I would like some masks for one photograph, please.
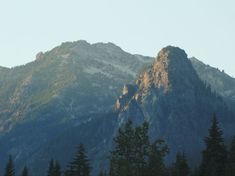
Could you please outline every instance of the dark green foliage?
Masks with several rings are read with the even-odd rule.
[[[226,148],[224,144],[224,140],[222,136],[222,131],[220,130],[216,116],[214,115],[211,128],[209,130],[209,135],[205,140],[206,148],[203,152],[202,154],[203,154],[202,162],[200,168],[200,175],[203,176],[224,176],[225,174],[226,154]]]
[[[104,173],[101,171],[98,176],[104,176]]]
[[[73,174],[70,173],[70,169],[68,169],[64,172],[64,176],[69,176]]]
[[[28,176],[29,174],[28,175],[28,170],[26,166],[23,168],[22,175],[23,176]]]
[[[106,172],[101,171],[98,176],[108,176]]]
[[[115,144],[115,149],[111,152],[110,167],[110,176],[123,176],[121,175],[130,176],[151,176],[153,171],[160,172],[164,172],[165,167],[163,163],[163,158],[167,152],[167,148],[162,141],[158,141],[152,144],[150,143],[148,135],[148,123],[144,122],[140,127],[132,128],[132,122],[128,121],[123,128],[120,128],[117,136],[114,140]],[[159,144],[162,144],[161,148]]]
[[[164,163],[164,158],[168,152],[168,148],[164,142],[163,140],[157,140],[157,141],[153,143],[150,147],[149,153],[148,156],[148,168],[147,170],[148,176],[161,176],[166,174],[166,169]]]
[[[115,176],[124,175],[131,176],[137,174],[137,175],[141,175],[144,170],[144,169],[147,164],[143,157],[146,152],[147,146],[149,145],[147,136],[145,135],[147,134],[146,129],[147,126],[141,126],[143,127],[137,129],[133,129],[131,121],[128,121],[124,128],[119,130],[118,134],[114,141],[116,145],[115,149],[111,153],[110,174],[110,176]],[[138,145],[137,147],[137,143],[139,143]],[[141,133],[142,131],[142,134],[138,134]]]
[[[61,172],[59,163],[57,162],[59,161],[54,161],[52,158],[50,162],[49,161],[49,165],[48,174],[46,175],[51,176],[61,176]]]
[[[15,175],[15,171],[13,161],[11,156],[9,156],[9,159],[5,169],[5,173],[4,176],[14,176]]]
[[[59,163],[58,162],[58,161],[55,162],[54,171],[54,176],[61,176],[61,168]]]
[[[226,176],[235,176],[235,136],[232,141],[231,145],[228,152],[228,157],[226,169]]]
[[[178,153],[176,157],[176,160],[171,169],[171,176],[189,176],[190,174],[190,170],[188,165],[187,160],[184,153],[183,154],[179,153]]]
[[[65,175],[68,176],[90,176],[91,169],[89,161],[87,156],[86,153],[84,146],[81,143],[79,147],[78,146],[78,151],[76,155],[68,168],[65,172]]]
[[[191,175],[194,176],[200,176],[200,170],[197,166],[192,173]]]
[[[54,172],[54,161],[52,158],[49,163],[48,173],[47,176],[53,176]]]

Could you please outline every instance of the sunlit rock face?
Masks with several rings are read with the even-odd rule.
[[[213,113],[217,114],[226,135],[231,135],[235,130],[233,130],[231,123],[234,124],[234,115],[228,108],[225,102],[213,92],[211,90],[198,76],[186,54],[185,51],[177,47],[169,46],[161,50],[151,66],[150,66],[139,75],[133,87],[136,87],[136,91],[130,93],[124,89],[123,94],[118,100],[118,106],[116,106],[116,111],[120,113],[118,118],[120,124],[125,123],[129,118],[137,125],[146,120],[150,122],[150,130],[151,138],[159,137],[166,139],[167,143],[170,145],[171,151],[168,159],[171,160],[175,155],[177,151],[184,151],[191,157],[198,154],[203,145],[203,137],[207,134],[207,130],[210,124],[211,118]],[[198,157],[193,157],[194,159],[198,159]]]

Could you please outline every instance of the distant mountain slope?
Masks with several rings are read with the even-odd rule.
[[[0,80],[0,131],[6,131],[12,128],[14,124],[22,119],[35,118],[33,117],[41,118],[45,117],[50,118],[53,116],[64,119],[79,118],[85,114],[97,113],[106,111],[110,109],[117,96],[122,85],[132,80],[145,64],[151,62],[151,58],[138,55],[132,55],[123,51],[121,48],[111,43],[102,43],[90,44],[85,41],[79,41],[77,42],[68,42],[45,53],[40,52],[37,56],[34,62],[21,66],[10,69],[6,69],[0,68],[1,75]]]
[[[141,70],[152,62],[153,58],[139,55],[132,55],[124,51],[119,47],[111,43],[102,43],[90,44],[85,41],[80,41],[76,42],[67,42],[45,53],[40,52],[36,57],[35,61],[28,64],[10,69],[0,66],[0,131],[6,131],[12,128],[15,123],[20,121],[25,118],[58,116],[65,119],[76,118],[85,114],[95,113],[99,113],[111,108],[112,104],[120,93],[121,88],[125,83],[130,83]],[[235,105],[235,79],[214,68],[207,66],[193,57],[191,61],[200,78],[212,86],[212,88],[229,102]]]
[[[233,104],[234,106],[235,104],[235,78],[233,78],[227,74],[223,71],[221,71],[218,69],[205,64],[195,58],[190,58],[191,61],[200,78],[211,86],[212,90],[218,93],[228,101],[232,102]]]
[[[0,66],[0,70],[1,72],[9,70],[9,68],[4,67]]]

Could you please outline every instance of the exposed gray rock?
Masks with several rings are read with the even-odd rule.
[[[211,90],[198,76],[186,54],[182,49],[176,47],[168,46],[160,51],[154,63],[140,75],[136,82],[133,86],[137,88],[135,92],[130,94],[126,93],[118,99],[119,105],[116,109],[119,114],[119,124],[124,124],[129,118],[137,125],[146,120],[150,123],[150,135],[152,139],[157,137],[165,139],[169,145],[171,150],[168,161],[172,161],[178,151],[186,152],[189,157],[189,161],[193,164],[198,158],[200,151],[203,147],[203,141],[204,137],[207,133],[207,129],[209,128],[213,113],[216,113],[227,138],[231,137],[235,133],[235,129],[233,127],[235,124],[235,117],[226,104],[216,93],[211,92]]]

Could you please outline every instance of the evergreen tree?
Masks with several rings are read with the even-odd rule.
[[[107,176],[107,173],[102,171],[101,171],[98,176]]]
[[[191,175],[194,176],[200,176],[200,170],[197,166],[193,171]]]
[[[75,171],[74,166],[72,161],[67,167],[66,171],[64,172],[64,176],[74,176],[75,175],[74,171],[74,169]]]
[[[128,121],[125,125],[124,127],[119,129],[117,137],[114,138],[115,148],[111,153],[110,166],[110,176],[117,176],[121,175],[132,176],[133,174],[132,162],[134,162],[133,160],[134,152],[133,154],[134,143],[133,138],[134,140],[134,130],[132,127],[132,122],[130,121]]]
[[[5,173],[4,176],[14,176],[15,175],[15,171],[13,161],[11,156],[10,154],[8,162],[5,169]]]
[[[167,170],[166,169],[164,163],[164,158],[168,152],[168,148],[165,144],[163,140],[157,140],[150,146],[150,150],[148,156],[149,163],[148,161],[148,163],[147,176],[161,176],[166,175]]]
[[[66,171],[65,169],[64,176],[71,176],[72,175],[70,171],[70,169],[67,169]]]
[[[75,157],[71,163],[69,167],[69,168],[66,173],[71,176],[90,176],[90,173],[91,169],[90,164],[87,156],[86,153],[84,146],[81,143],[79,147],[78,146],[78,151]]]
[[[49,163],[48,174],[46,175],[51,176],[61,176],[61,170],[60,165],[58,161],[54,161],[52,158]]]
[[[134,142],[132,162],[133,166],[133,174],[136,176],[141,176],[146,174],[147,172],[148,162],[147,157],[148,159],[148,154],[150,150],[150,143],[149,139],[148,132],[149,127],[147,122],[145,122],[140,126],[135,128],[134,131],[134,138],[133,142]]]
[[[49,163],[49,166],[47,176],[54,176],[54,168],[55,170],[54,165],[54,161],[52,158]]]
[[[176,157],[176,160],[174,164],[173,165],[171,172],[171,176],[189,176],[190,174],[190,170],[188,165],[187,162],[184,152],[183,154],[179,153],[178,153]]]
[[[23,176],[28,176],[29,174],[28,175],[28,170],[26,166],[23,168],[22,175]]]
[[[98,176],[104,176],[104,175],[103,171],[101,171]]]
[[[54,167],[54,171],[53,172],[54,176],[61,176],[61,169],[60,165],[58,161],[56,161]]]
[[[234,136],[232,141],[231,144],[230,149],[229,147],[228,158],[226,170],[226,176],[235,176],[235,136]]]
[[[111,152],[110,175],[113,176],[125,175],[128,176],[135,176],[142,175],[142,172],[144,172],[147,164],[144,158],[146,155],[148,144],[148,138],[147,134],[148,128],[147,124],[145,124],[141,127],[137,127],[135,130],[132,126],[132,122],[128,121],[123,128],[120,128],[117,136],[114,140],[114,141],[116,145],[115,150]]]
[[[203,176],[223,176],[225,175],[226,155],[226,148],[224,144],[224,140],[222,136],[222,131],[220,130],[216,116],[214,115],[211,128],[209,130],[209,135],[205,140],[206,148],[203,152],[202,154],[203,154],[202,162],[200,166],[200,175]]]
[[[151,144],[149,140],[148,133],[148,123],[144,122],[140,127],[133,128],[131,120],[124,125],[124,127],[119,129],[118,134],[114,139],[115,149],[111,152],[110,163],[110,176],[149,176],[155,173],[150,171],[156,171],[155,175],[163,170],[164,170],[163,158],[165,154],[165,151],[163,152],[162,148],[157,148],[160,147],[156,145],[158,142]],[[158,171],[159,168],[162,168],[162,170]],[[159,163],[155,163],[156,160]]]

